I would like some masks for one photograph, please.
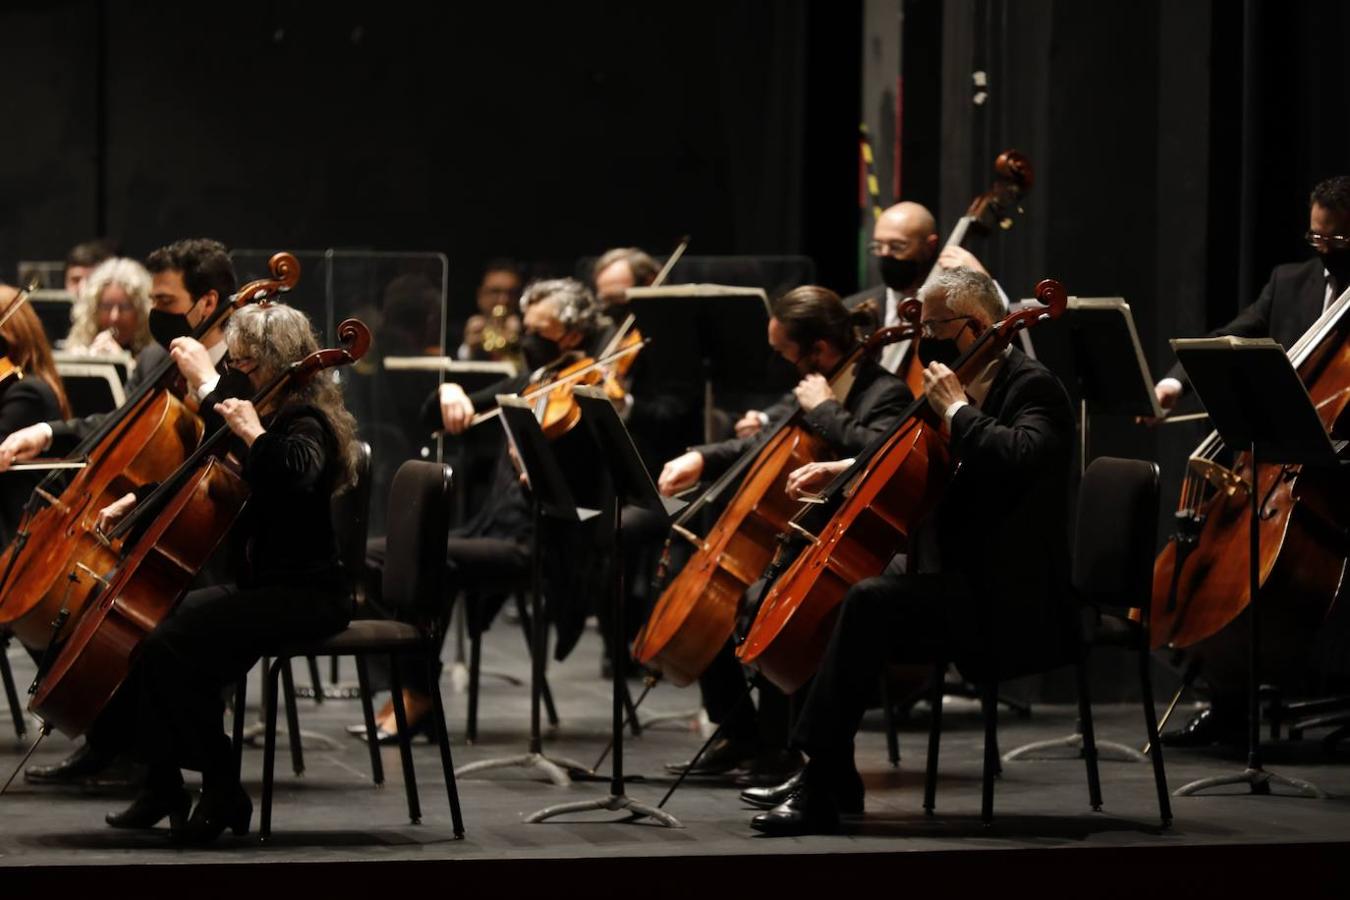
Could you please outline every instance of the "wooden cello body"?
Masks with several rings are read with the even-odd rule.
[[[0,625],[6,625],[28,647],[41,650],[64,636],[66,623],[78,614],[99,584],[93,573],[105,572],[120,555],[121,545],[96,529],[99,510],[132,490],[158,482],[174,471],[189,455],[200,439],[202,423],[169,388],[177,373],[167,358],[156,378],[107,419],[81,452],[88,462],[58,495],[40,485],[35,494],[40,503],[24,521],[15,539],[0,557]],[[271,259],[273,279],[254,281],[236,294],[202,330],[219,324],[234,308],[293,286],[298,281],[299,267],[293,255],[281,253]]]
[[[1180,648],[1204,646],[1207,654],[1233,658],[1233,667],[1245,666],[1239,647],[1229,652],[1219,641],[1222,632],[1248,609],[1250,598],[1247,568],[1252,472],[1249,453],[1238,454],[1231,468],[1214,460],[1224,447],[1214,434],[1192,455],[1177,514],[1178,529],[1155,561],[1150,627],[1152,646]],[[1314,635],[1343,586],[1350,553],[1350,476],[1338,468],[1262,465],[1255,488],[1260,499],[1260,579],[1263,613],[1265,667],[1273,674],[1301,665]],[[1350,305],[1338,302],[1288,351],[1325,427],[1335,439],[1350,437]]]
[[[800,552],[788,550],[772,566],[774,577],[737,656],[786,693],[795,692],[815,674],[846,591],[860,580],[881,574],[893,556],[904,550],[912,533],[936,505],[950,476],[951,464],[947,438],[921,395],[886,439],[867,459],[860,459],[825,493],[819,513],[809,507],[792,524]],[[1014,313],[989,328],[952,368],[965,384],[988,364],[1020,330],[1038,321],[1059,316],[1068,300],[1060,283],[1046,279],[1037,286],[1036,295],[1047,307]]]
[[[796,414],[774,432],[755,454],[742,482],[706,538],[700,540],[681,525],[676,532],[694,542],[696,552],[660,596],[633,646],[634,659],[660,670],[663,676],[678,686],[685,686],[700,676],[731,636],[742,596],[773,559],[779,533],[785,531],[801,504],[786,493],[787,476],[795,469],[810,462],[835,458],[828,444],[801,424]],[[839,366],[831,380],[836,397],[841,403],[852,383],[851,374],[859,362],[885,344],[913,335],[920,307],[913,300],[904,312],[912,324],[880,331],[858,346]]]

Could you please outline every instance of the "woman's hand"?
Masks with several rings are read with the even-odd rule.
[[[793,499],[801,500],[806,496],[815,493],[838,474],[849,467],[851,460],[840,460],[838,461],[814,462],[806,464],[790,472],[785,485],[785,492]]]
[[[697,483],[702,473],[705,461],[698,451],[690,451],[664,464],[658,480],[658,491],[665,496],[673,496]]]
[[[0,472],[6,471],[16,462],[34,458],[48,447],[50,441],[48,428],[41,424],[35,424],[17,430],[9,434],[0,444]]]
[[[460,386],[452,383],[439,385],[438,396],[443,426],[446,432],[455,435],[462,433],[472,424],[474,409],[472,402]]]
[[[169,349],[171,356],[186,380],[191,391],[196,394],[201,386],[217,376],[216,368],[211,361],[209,353],[201,343],[190,337],[180,337],[171,341]]]
[[[119,355],[123,353],[124,349],[117,340],[114,328],[110,328],[98,333],[88,346],[88,353],[92,355]]]
[[[137,500],[135,493],[128,493],[99,511],[96,521],[96,530],[106,536],[125,515],[135,507]]]
[[[234,434],[241,438],[247,446],[251,447],[255,440],[265,432],[255,408],[250,401],[231,398],[215,404],[214,408],[223,418],[226,424]]]

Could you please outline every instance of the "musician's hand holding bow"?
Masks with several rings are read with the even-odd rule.
[[[704,469],[704,459],[698,451],[690,451],[664,464],[658,480],[658,489],[664,496],[673,496],[697,483]]]
[[[34,458],[49,447],[51,439],[51,429],[44,424],[39,423],[19,429],[9,434],[0,444],[0,473],[8,470],[13,463]]]
[[[214,409],[222,416],[226,424],[234,434],[241,438],[247,446],[251,447],[255,440],[265,432],[255,408],[249,400],[229,398],[215,405]]]
[[[852,460],[810,462],[790,472],[785,485],[785,490],[789,497],[800,500],[809,495],[815,494],[837,475],[848,468],[852,464]]]
[[[438,390],[438,397],[444,430],[451,434],[462,434],[471,425],[474,415],[474,408],[471,400],[459,385],[451,383],[441,384]]]
[[[128,492],[120,498],[99,511],[96,522],[96,530],[106,536],[125,515],[133,509],[137,502],[136,494]]]
[[[191,391],[196,394],[202,385],[215,378],[219,374],[210,358],[209,351],[198,341],[190,337],[179,337],[171,341],[169,348],[170,354],[188,384]]]
[[[814,373],[804,377],[794,389],[794,394],[803,411],[809,412],[828,400],[834,399],[829,383],[823,375]]]

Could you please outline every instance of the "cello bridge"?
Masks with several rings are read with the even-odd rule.
[[[1211,460],[1197,457],[1193,457],[1188,461],[1191,471],[1203,478],[1221,492],[1230,497],[1236,496],[1240,490],[1245,496],[1250,490],[1250,484],[1231,470]]]

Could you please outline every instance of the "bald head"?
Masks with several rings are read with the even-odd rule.
[[[922,241],[930,236],[935,236],[936,224],[932,213],[922,205],[908,200],[896,204],[883,211],[874,228],[874,239],[879,240],[888,240],[893,239],[889,235],[897,235],[913,240]],[[884,231],[889,237],[880,237]]]

